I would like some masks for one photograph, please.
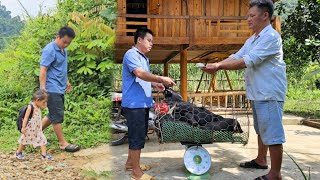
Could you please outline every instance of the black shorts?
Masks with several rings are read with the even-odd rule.
[[[50,120],[52,124],[58,124],[63,122],[64,120],[64,94],[54,93],[49,92],[48,100],[47,105],[49,112],[49,113],[47,116],[49,120]]]
[[[128,133],[128,135],[129,149],[134,150],[139,150],[144,148],[145,140],[148,130],[148,129],[149,109],[150,108],[123,108],[125,118],[127,119]]]

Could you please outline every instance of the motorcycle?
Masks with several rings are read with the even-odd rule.
[[[112,122],[110,123],[110,127],[112,131],[113,139],[110,143],[111,146],[115,146],[123,144],[127,141],[128,137],[128,132],[127,121],[123,114],[123,111],[121,106],[122,94],[123,93],[118,93],[114,92],[112,95],[113,108],[112,109]],[[166,113],[168,109],[168,104],[163,102],[155,102],[154,107],[155,108],[150,108],[149,112],[148,129],[148,134],[152,134],[156,132],[157,130],[156,124],[156,120],[157,120],[159,115]],[[171,89],[166,87],[163,93],[166,100],[175,101],[181,101],[182,99],[181,95],[175,92]],[[149,139],[148,135],[146,138]]]
[[[128,137],[128,132],[127,121],[123,114],[123,110],[121,106],[122,94],[123,93],[113,93],[112,95],[112,99],[113,105],[111,119],[112,117],[112,122],[110,123],[110,127],[112,131],[113,136],[113,140],[110,143],[111,146],[115,146],[123,144],[127,141]],[[151,107],[149,111],[148,130],[148,134],[152,134],[154,132],[155,128],[154,121],[155,123],[156,116],[152,108]],[[147,137],[149,140],[148,136]]]

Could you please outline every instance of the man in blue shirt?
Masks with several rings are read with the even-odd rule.
[[[254,35],[248,39],[244,45],[237,53],[233,54],[221,62],[210,64],[202,68],[205,71],[212,74],[221,69],[228,70],[232,70],[245,69],[246,93],[248,99],[251,100],[254,120],[254,127],[258,137],[258,154],[256,158],[250,161],[240,164],[241,167],[246,168],[268,169],[266,156],[269,148],[271,161],[271,168],[268,174],[255,179],[260,179],[281,180],[281,169],[283,149],[282,144],[286,142],[282,122],[283,105],[285,99],[287,86],[286,73],[286,65],[283,59],[282,40],[278,32],[273,29],[270,23],[270,20],[273,14],[273,2],[270,0],[251,0],[248,19],[249,27],[254,31]]]
[[[46,90],[49,94],[47,103],[49,114],[43,118],[42,123],[43,130],[51,124],[60,144],[60,149],[70,152],[74,152],[80,149],[78,145],[69,144],[65,139],[63,134],[62,127],[62,123],[64,120],[64,93],[71,91],[71,86],[68,80],[67,73],[68,66],[67,57],[67,53],[66,49],[70,44],[75,36],[75,32],[70,27],[66,26],[59,29],[56,39],[50,43],[43,49],[40,64],[40,73],[39,78],[40,84],[40,88]]]
[[[144,54],[151,50],[153,43],[153,35],[152,31],[146,28],[138,28],[134,36],[134,41],[135,45],[125,53],[123,60],[122,73],[122,105],[124,112],[124,116],[126,117],[128,126],[128,139],[129,143],[128,158],[126,164],[126,169],[132,169],[132,179],[149,179],[153,180],[156,178],[146,174],[141,170],[147,170],[151,167],[140,165],[140,157],[141,151],[144,147],[146,135],[148,130],[149,108],[153,107],[152,91],[152,87],[156,88],[160,91],[164,91],[164,85],[168,87],[176,84],[170,78],[156,75],[150,73],[149,60]]]

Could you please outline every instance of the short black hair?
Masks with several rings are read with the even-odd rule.
[[[75,37],[75,33],[73,29],[72,28],[68,26],[63,26],[65,27],[61,27],[58,32],[57,34],[60,38],[64,38],[62,37],[67,36],[73,39]]]
[[[269,14],[269,18],[271,19],[273,15],[274,9],[273,1],[271,0],[250,0],[250,8],[254,7],[255,6],[256,6],[261,10],[264,12],[268,12]]]
[[[137,29],[134,35],[134,43],[137,44],[138,37],[142,38],[143,40],[146,35],[148,33],[152,35],[153,35],[153,32],[149,29],[145,27],[141,27]]]

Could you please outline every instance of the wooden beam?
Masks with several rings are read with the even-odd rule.
[[[146,18],[161,19],[189,19],[189,16],[179,16],[173,15],[175,16],[169,15],[154,15],[138,14],[128,14],[120,13],[119,12],[118,17],[122,17],[137,18]]]
[[[190,16],[190,19],[203,19],[218,20],[224,21],[233,20],[247,20],[247,16]]]
[[[189,37],[154,37],[153,39],[153,43],[156,44],[172,45],[183,44],[189,44]],[[134,39],[133,36],[117,36],[116,39],[116,44],[133,44]]]
[[[187,73],[187,50],[184,45],[181,45],[180,56],[180,93],[182,97],[183,101],[187,101],[188,92]]]
[[[175,16],[169,15],[154,15],[136,14],[131,14],[119,13],[117,17],[134,18],[145,18],[162,19],[198,19],[203,19],[220,20],[247,20],[247,16],[179,16],[173,15]]]
[[[201,44],[203,45],[195,44],[191,45],[191,47],[187,50],[190,51],[202,50],[215,51],[219,52],[224,51],[230,51],[235,50],[236,53],[243,45],[244,44],[237,44],[231,43],[233,44]]]
[[[164,76],[168,77],[169,75],[169,63],[164,63]]]
[[[199,93],[189,94],[189,97],[197,97],[212,96],[221,96],[236,95],[246,95],[246,91],[227,91],[223,92],[215,92],[203,93]]]
[[[230,54],[219,52],[214,52],[212,53],[207,55],[207,56],[197,59],[199,61],[203,62],[207,62],[211,60],[222,59],[224,59],[230,56]]]
[[[138,21],[140,22],[136,21],[127,21],[125,22],[121,22],[117,23],[117,27],[119,25],[148,25],[148,22],[142,22]],[[121,29],[120,27],[119,29]]]
[[[201,54],[189,60],[189,63],[192,63],[193,61],[197,61],[197,60],[206,56],[214,52],[215,51],[208,51],[206,52]]]
[[[177,51],[173,51],[170,55],[163,60],[164,63],[168,63],[181,52]]]
[[[233,37],[229,38],[225,37],[197,37],[193,39],[193,43],[196,45],[197,44],[221,44],[219,45],[226,44],[239,44],[243,45],[248,38],[249,36],[247,37]]]
[[[174,44],[165,44],[167,45],[161,44],[154,44],[152,48],[152,51],[158,50],[161,51],[178,51],[179,53],[180,49],[180,45]],[[116,51],[121,50],[125,50],[125,51],[131,48],[133,44],[133,40],[132,39],[132,44],[115,44],[115,47]],[[129,39],[128,37],[128,40],[133,38],[131,35]]]

